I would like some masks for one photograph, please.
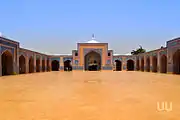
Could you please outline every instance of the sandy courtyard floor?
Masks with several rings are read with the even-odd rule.
[[[23,75],[0,77],[0,120],[180,120],[180,75],[175,75],[159,74],[143,72],[49,72],[45,73],[39,73]],[[158,111],[157,106],[158,102],[167,102],[168,104],[172,103],[172,111]]]

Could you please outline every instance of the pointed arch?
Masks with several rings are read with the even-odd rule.
[[[21,55],[19,58],[19,73],[21,74],[25,74],[26,70],[26,60],[24,55]]]
[[[13,57],[12,53],[8,50],[6,50],[2,53],[1,57],[2,61],[1,59],[2,69],[2,76],[7,75],[12,75],[13,73]]]

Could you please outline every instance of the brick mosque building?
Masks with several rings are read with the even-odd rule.
[[[144,53],[136,55],[114,55],[112,50],[108,50],[108,43],[101,43],[96,41],[94,37],[91,40],[84,43],[77,43],[77,50],[72,50],[72,55],[48,55],[22,48],[21,49],[19,45],[20,43],[2,36],[0,36],[0,54],[1,52],[0,59],[0,76],[15,74],[22,74],[39,72],[54,71],[74,71],[78,70],[83,71],[108,71],[106,70],[115,71],[131,71],[129,70],[140,71],[152,72],[167,73],[180,74],[180,38],[177,38],[167,41],[166,46],[162,48],[154,50]]]

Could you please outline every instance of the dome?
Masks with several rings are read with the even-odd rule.
[[[90,40],[86,43],[100,43],[98,41],[94,40]]]

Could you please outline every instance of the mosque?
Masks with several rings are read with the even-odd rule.
[[[114,55],[112,50],[108,50],[108,43],[101,43],[95,40],[94,36],[92,36],[92,40],[88,41],[84,43],[77,43],[77,49],[72,51],[72,55],[49,55],[29,50],[24,48],[20,48],[19,42],[12,40],[6,37],[0,36],[0,53],[1,51],[0,60],[0,76],[10,75],[17,74],[23,74],[40,72],[57,71],[109,71],[140,71],[165,73],[180,74],[180,38],[173,39],[166,42],[166,47],[161,47],[161,48],[144,53],[136,55]]]

